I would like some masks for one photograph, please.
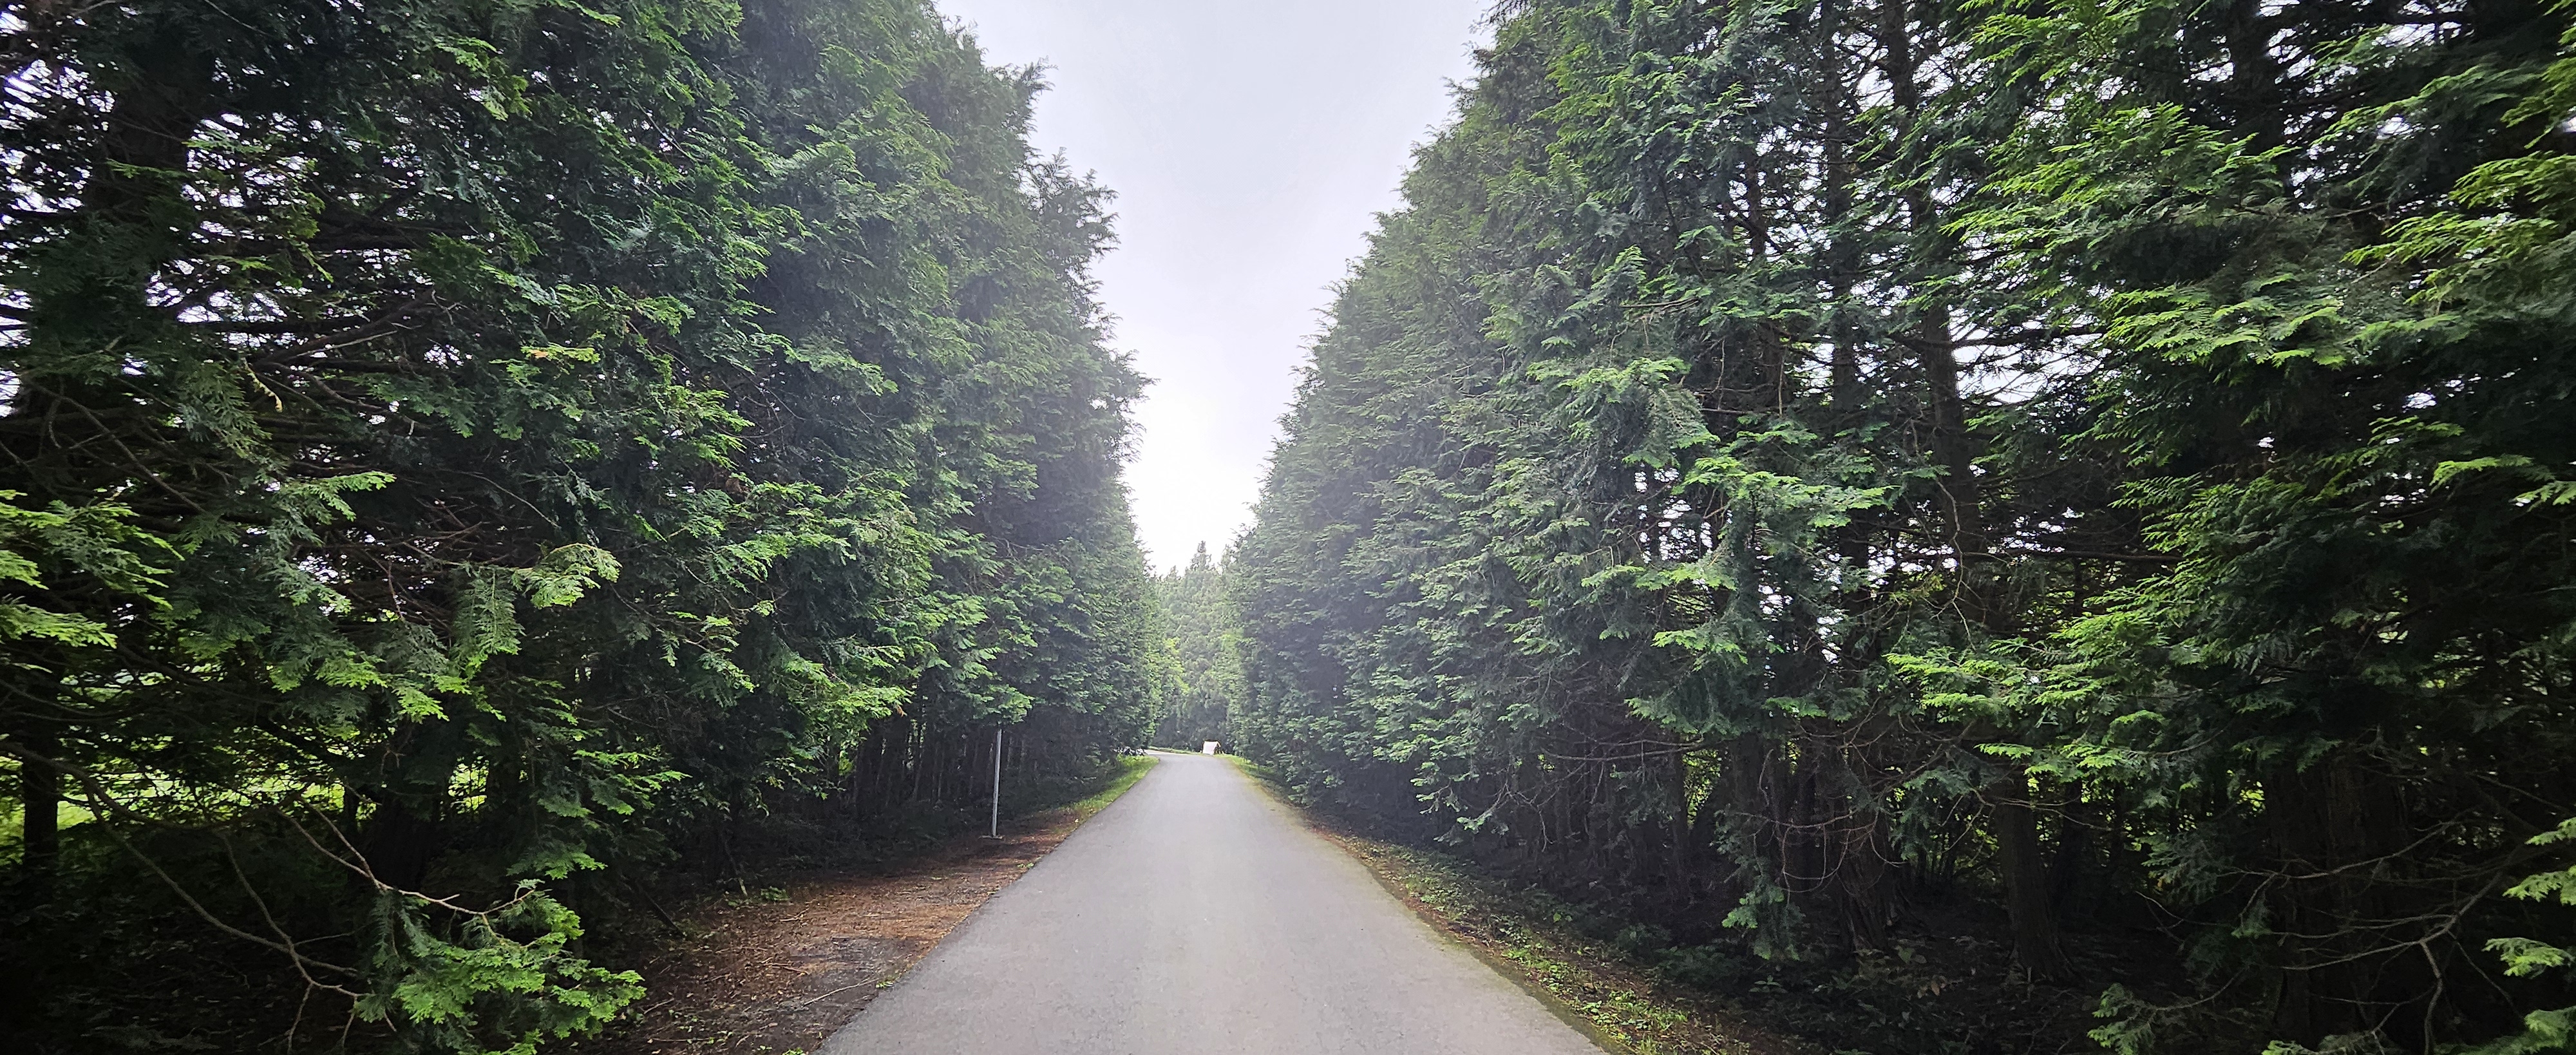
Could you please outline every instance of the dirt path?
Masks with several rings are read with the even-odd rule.
[[[1000,841],[974,836],[955,838],[890,874],[814,876],[791,882],[768,897],[728,900],[689,915],[691,936],[657,952],[641,966],[650,996],[607,1034],[575,1046],[578,1055],[762,1055],[815,1050],[996,892],[1017,879],[1132,781],[1122,781],[1112,792],[1079,805],[1010,821]]]

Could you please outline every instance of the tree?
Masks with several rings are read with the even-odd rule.
[[[779,831],[961,801],[993,725],[1020,722],[1024,774],[1071,781],[1142,739],[1151,714],[1148,581],[1116,479],[1137,376],[1103,341],[1085,269],[1107,239],[1101,190],[1031,156],[1024,138],[1034,76],[995,69],[924,6],[868,0],[502,5],[424,0],[358,9],[334,3],[25,4],[0,25],[15,87],[0,129],[15,204],[0,220],[7,506],[0,748],[22,803],[21,891],[6,925],[10,1031],[42,1050],[218,1029],[291,1041],[333,999],[378,1032],[359,1041],[428,1050],[519,1049],[597,1027],[640,994],[635,975],[600,963],[584,933],[686,874],[741,876],[743,856]],[[212,976],[204,967],[255,953],[267,967]]]
[[[1832,963],[1992,911],[2025,978],[2105,992],[2100,1041],[2135,1051],[2263,1036],[2297,1047],[2380,1044],[2425,1051],[2505,1033],[2529,1008],[2564,1006],[2540,971],[2493,979],[2478,948],[2492,936],[2555,948],[2566,925],[2495,897],[2558,842],[2529,843],[2567,813],[2561,546],[2563,266],[2566,7],[2540,4],[1565,3],[1515,5],[1450,129],[1429,147],[1334,309],[1232,574],[1247,636],[1244,743],[1319,799],[1463,850],[1647,926],[1782,962]],[[2160,920],[2179,940],[2151,954],[2118,935]]]
[[[1155,585],[1166,638],[1174,664],[1175,686],[1167,697],[1154,734],[1157,742],[1176,749],[1196,750],[1208,740],[1231,746],[1230,715],[1242,706],[1243,688],[1237,654],[1241,635],[1228,600],[1226,574],[1201,543],[1186,567],[1157,577]]]

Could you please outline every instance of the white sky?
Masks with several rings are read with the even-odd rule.
[[[1143,435],[1127,477],[1141,537],[1157,569],[1185,562],[1199,541],[1218,551],[1246,525],[1282,414],[1332,288],[1363,249],[1375,214],[1393,207],[1411,150],[1450,114],[1450,82],[1469,79],[1485,0],[940,0],[941,11],[970,25],[994,64],[1044,63],[1051,88],[1039,101],[1032,139],[1114,189],[1119,244],[1097,268],[1106,307],[1118,318],[1114,340],[1154,382],[1137,413]]]

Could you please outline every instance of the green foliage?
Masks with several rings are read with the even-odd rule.
[[[13,200],[0,225],[0,764],[23,803],[0,1032],[42,1052],[216,1028],[226,1044],[327,1044],[354,1013],[354,1047],[513,1052],[597,1028],[642,991],[601,953],[655,898],[743,871],[743,856],[886,816],[976,802],[994,725],[1022,725],[1012,762],[1034,786],[1086,777],[1145,736],[1153,715],[1153,598],[1117,478],[1138,376],[1104,345],[1086,269],[1107,238],[1102,190],[1032,156],[1024,137],[1035,79],[986,66],[974,43],[910,0],[286,3],[190,1],[13,7],[0,25],[13,90],[0,141]],[[69,952],[78,933],[167,935],[124,948]],[[213,1002],[156,1001],[154,977]]]
[[[2518,1055],[2576,1047],[2576,1007],[2534,1010],[2523,1017],[2521,1033],[2505,1036],[2472,1049],[2475,1055]],[[2576,950],[2525,937],[2496,937],[2486,942],[2485,949],[2501,958],[2508,977],[2527,978],[2576,966]],[[2506,891],[2506,896],[2533,901],[2555,900],[2562,906],[2576,906],[2576,866],[2527,876]],[[2531,846],[2544,847],[2576,842],[2576,818],[2527,840]]]
[[[379,980],[376,990],[354,1001],[358,1017],[381,1022],[396,1014],[415,1026],[415,1043],[444,1050],[534,1052],[540,1042],[592,1031],[645,992],[633,971],[613,972],[565,955],[565,945],[582,934],[577,916],[536,889],[533,881],[522,881],[520,894],[494,911],[470,914],[453,942],[423,922],[420,899],[389,892],[380,895],[377,913],[386,938],[368,972]],[[512,941],[503,928],[534,932],[532,941]]]
[[[1171,665],[1171,682],[1162,696],[1163,709],[1153,736],[1156,743],[1178,750],[1197,751],[1209,740],[1232,745],[1231,715],[1243,705],[1243,687],[1237,653],[1242,638],[1226,593],[1226,574],[1201,544],[1186,567],[1157,577],[1155,587]]]
[[[1247,639],[1239,740],[1303,792],[1413,836],[1437,838],[1706,948],[1857,973],[1912,932],[2007,935],[2017,971],[2044,986],[2021,1029],[2124,1051],[2446,1049],[2517,1031],[2542,1044],[2570,993],[2550,964],[2576,933],[2513,897],[2544,824],[2571,811],[2570,594],[2570,224],[2576,39],[2565,3],[1546,3],[1511,5],[1452,126],[1425,150],[1320,339],[1252,529],[1227,570]]]

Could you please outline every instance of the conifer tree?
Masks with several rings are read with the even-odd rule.
[[[1675,939],[1675,965],[1736,956],[1829,966],[1993,912],[2016,973],[2100,1011],[2092,1040],[2129,1052],[2276,1040],[2284,1049],[2562,1043],[2569,920],[2499,894],[2556,897],[2568,814],[2564,588],[2563,284],[2568,7],[2546,3],[1563,3],[1512,6],[1453,125],[1428,149],[1334,309],[1232,574],[1247,633],[1245,743],[1315,797],[1487,860]],[[2153,924],[2175,936],[2149,956],[2121,935]]]
[[[1107,239],[1102,190],[1032,156],[1025,137],[1034,77],[987,67],[972,42],[907,0],[334,3],[19,4],[0,18],[11,88],[0,136],[13,204],[0,218],[0,581],[0,767],[21,808],[0,956],[6,1037],[46,1052],[210,1035],[244,1047],[354,1019],[353,1045],[435,1051],[517,1050],[595,1029],[640,995],[637,976],[599,954],[671,890],[742,872],[812,829],[975,796],[995,724],[1021,727],[1012,759],[1033,786],[1074,781],[1143,739],[1152,714],[1152,597],[1117,478],[1137,376],[1104,342],[1086,270]]]

